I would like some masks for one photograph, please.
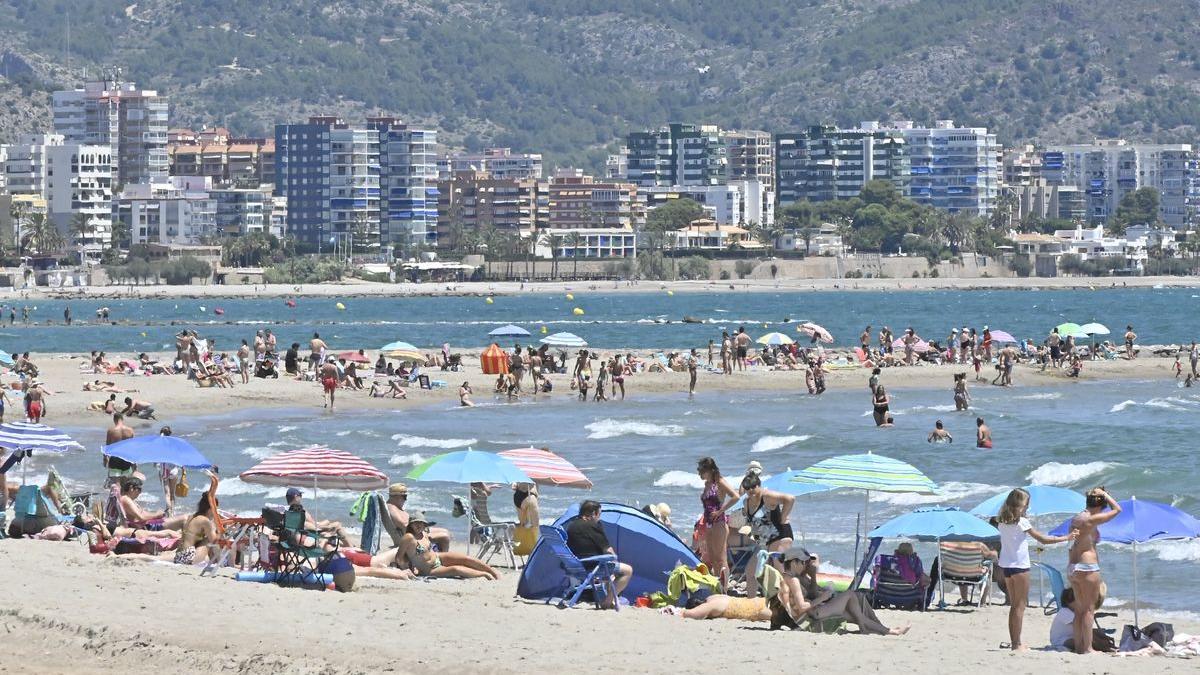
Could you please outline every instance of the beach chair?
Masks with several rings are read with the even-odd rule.
[[[558,591],[547,598],[546,605],[557,596],[559,600],[557,607],[564,608],[574,607],[580,600],[585,592],[591,592],[593,601],[597,609],[601,608],[604,600],[609,594],[616,595],[615,578],[617,567],[616,555],[606,554],[580,559],[567,547],[565,532],[562,528],[542,525],[540,529],[543,545],[548,546],[556,558],[564,575],[564,579]],[[613,602],[613,608],[619,611],[620,602]],[[585,565],[589,563],[595,563],[590,572]]]
[[[784,584],[784,577],[778,569],[769,564],[768,559],[779,557],[780,553],[772,553],[762,550],[757,555],[757,566],[756,577],[762,593],[773,613],[771,629],[776,630],[782,627],[787,627],[809,632],[827,634],[836,633],[845,628],[845,617],[830,617],[819,621],[807,615],[797,617],[778,599],[779,589]],[[785,621],[780,614],[780,609],[790,622]]]
[[[517,523],[513,521],[491,521],[486,504],[486,496],[473,494],[469,502],[460,496],[452,495],[457,504],[469,504],[469,508],[462,509],[470,520],[469,543],[478,545],[477,558],[486,563],[498,554],[503,559],[507,559],[510,567],[516,569],[516,559],[513,552],[515,547],[515,530]]]
[[[259,562],[252,562],[253,552],[258,550],[251,544],[258,539],[264,524],[264,518],[226,516],[219,511],[216,500],[216,494],[219,483],[219,477],[210,473],[210,484],[205,494],[209,505],[217,535],[217,554],[210,557],[209,561],[201,572],[201,576],[208,574],[215,576],[216,570],[221,567],[235,565],[242,569],[259,566]]]
[[[1032,563],[1033,568],[1041,570],[1045,575],[1050,585],[1051,596],[1048,598],[1042,597],[1044,615],[1050,616],[1057,613],[1061,607],[1061,596],[1066,587],[1065,579],[1060,571],[1056,568],[1048,564],[1036,561]]]
[[[901,564],[897,556],[882,554],[876,557],[871,590],[872,606],[877,609],[888,608],[925,611],[927,605],[927,590],[918,583],[906,581],[900,572]]]
[[[945,592],[944,586],[946,582],[962,586],[967,585],[969,602],[975,606],[982,607],[987,600],[992,579],[992,566],[978,546],[944,542],[939,546],[940,562],[938,582],[943,585],[942,591],[943,605]],[[976,601],[975,591],[980,592]]]
[[[336,534],[331,537],[322,532],[305,529],[306,513],[301,509],[289,509],[281,513],[272,509],[264,508],[262,512],[264,521],[276,534],[278,541],[276,545],[277,553],[267,565],[269,569],[280,573],[281,580],[294,574],[302,576],[320,567],[338,554],[339,541]],[[328,550],[324,547],[325,542],[330,545]]]

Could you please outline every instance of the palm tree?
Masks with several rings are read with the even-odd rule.
[[[29,212],[28,206],[24,203],[20,202],[12,202],[10,212],[13,229],[12,247],[20,253],[22,234],[23,229],[27,223]]]
[[[75,213],[72,218],[69,227],[69,232],[72,242],[78,245],[86,245],[94,239],[95,233],[87,215],[83,213]]]
[[[572,275],[574,279],[578,277],[577,269],[580,252],[579,249],[583,241],[583,237],[577,232],[571,232],[565,236],[565,245],[572,249],[573,267]]]
[[[25,244],[38,253],[44,255],[54,253],[61,249],[64,244],[64,238],[52,221],[50,221],[44,213],[33,213],[27,219],[28,226],[23,234]]]

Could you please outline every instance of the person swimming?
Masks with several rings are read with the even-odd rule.
[[[982,417],[977,417],[977,448],[987,449],[991,449],[993,446],[992,438],[990,429]]]
[[[926,442],[933,443],[953,443],[953,436],[945,429],[942,420],[937,420],[935,423],[935,428],[929,435]]]

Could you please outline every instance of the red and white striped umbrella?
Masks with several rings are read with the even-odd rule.
[[[364,491],[380,489],[387,485],[388,480],[385,474],[367,462],[345,451],[318,446],[280,453],[241,473],[239,477],[243,482],[270,486],[295,487],[311,487],[315,489],[336,489]]]
[[[833,343],[834,339],[831,333],[823,327],[817,324],[810,322],[803,322],[797,328],[798,331],[815,338],[822,342],[829,343]]]
[[[538,484],[554,486],[591,489],[594,485],[577,467],[565,459],[547,450],[530,447],[502,451],[498,454],[510,460]]]

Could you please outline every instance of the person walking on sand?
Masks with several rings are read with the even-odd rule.
[[[871,335],[872,326],[867,325],[859,337],[860,347],[865,355],[869,355],[870,351]]]
[[[1092,628],[1095,618],[1095,607],[1103,584],[1096,545],[1100,538],[1098,527],[1118,516],[1123,509],[1101,485],[1088,492],[1085,502],[1085,510],[1076,515],[1071,522],[1073,542],[1069,552],[1068,580],[1075,593],[1078,609],[1074,623],[1075,653],[1086,654],[1092,651]]]
[[[320,379],[323,390],[324,407],[328,408],[332,410],[334,406],[335,392],[338,387],[339,379],[337,368],[332,357],[320,366]]]
[[[1127,325],[1127,330],[1124,336],[1126,355],[1128,360],[1132,360],[1136,358],[1136,353],[1134,350],[1134,344],[1137,336],[1133,329],[1132,325]]]
[[[1035,529],[1026,517],[1030,499],[1029,493],[1018,487],[1010,492],[999,513],[997,527],[1000,533],[1000,549],[998,564],[1005,580],[1005,590],[1010,602],[1008,618],[1011,651],[1027,651],[1021,640],[1024,614],[1028,600],[1031,565],[1028,542],[1030,537],[1045,545],[1069,541],[1075,534],[1075,530],[1068,536],[1054,537],[1046,535]]]
[[[610,373],[610,377],[612,384],[612,397],[615,401],[619,388],[620,394],[620,400],[624,400],[625,396],[624,375],[625,370],[621,363],[619,355],[614,356],[609,364]]]
[[[694,395],[697,378],[697,369],[698,355],[695,348],[692,348],[686,361],[689,375],[689,397]]]
[[[977,417],[977,431],[976,436],[977,444],[977,448],[986,449],[992,449],[993,445],[991,432],[990,429],[982,417]]]

